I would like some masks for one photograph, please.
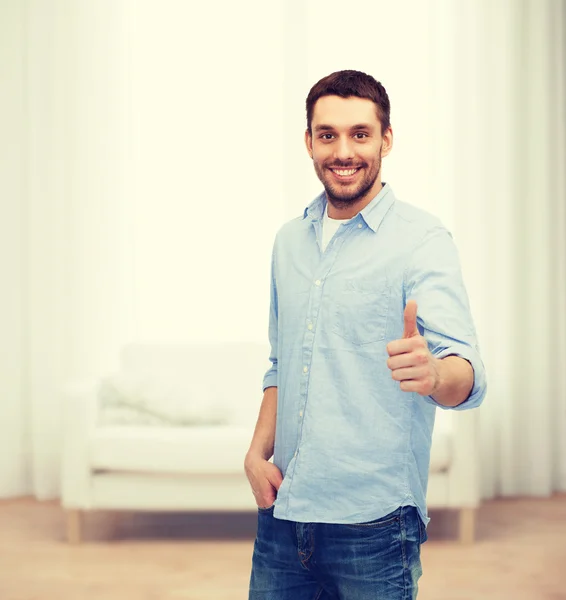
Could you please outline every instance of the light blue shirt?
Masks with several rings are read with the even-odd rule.
[[[478,407],[486,394],[486,380],[457,251],[451,235],[437,218],[420,209],[396,199],[390,186],[385,184],[381,191],[356,217],[341,226],[325,250],[321,252],[322,220],[327,201],[324,192],[306,208],[304,215],[285,224],[276,235],[273,252],[269,333],[272,366],[265,375],[262,387],[278,386],[278,399],[274,459],[284,478],[275,502],[274,517],[301,522],[356,523],[381,518],[402,505],[416,505],[423,521],[427,524],[426,495],[432,433],[437,405],[433,398],[402,391],[387,365],[387,343],[402,338],[404,328],[403,313],[407,299],[415,299],[418,305],[418,327],[434,357],[442,358],[453,354],[469,360],[475,373],[472,393],[456,410]]]

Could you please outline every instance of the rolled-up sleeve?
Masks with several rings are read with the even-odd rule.
[[[278,301],[275,270],[276,272],[276,241],[273,248],[271,266],[270,308],[268,334],[270,346],[270,355],[269,359],[272,364],[265,374],[263,380],[263,390],[269,387],[278,385],[277,382],[278,373],[277,369],[278,365],[277,359],[278,339]]]
[[[463,280],[458,251],[450,232],[439,226],[429,231],[413,251],[410,262],[405,271],[405,302],[413,298],[417,303],[417,324],[420,332],[425,338],[432,355],[440,359],[452,355],[458,356],[468,361],[473,368],[474,380],[472,391],[465,401],[454,407],[447,407],[437,402],[430,396],[422,397],[426,401],[443,409],[462,410],[474,408],[480,405],[485,397],[487,389],[487,381],[485,369],[480,353],[476,332],[471,313],[468,296]]]

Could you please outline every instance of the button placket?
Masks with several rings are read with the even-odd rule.
[[[303,358],[302,376],[300,383],[299,429],[296,449],[293,455],[293,463],[287,474],[289,482],[289,493],[292,487],[302,440],[306,406],[308,399],[308,390],[309,378],[315,335],[315,323],[318,328],[317,321],[322,301],[325,281],[329,274],[342,246],[341,240],[348,233],[344,231],[329,245],[332,251],[320,253],[320,261],[312,274],[308,311],[305,320],[306,329],[302,346]],[[317,244],[319,237],[317,233]]]

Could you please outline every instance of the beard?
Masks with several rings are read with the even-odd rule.
[[[315,161],[314,166],[316,174],[323,185],[329,202],[337,209],[342,209],[347,208],[355,204],[367,195],[374,185],[380,173],[381,167],[381,145],[374,163],[369,167],[367,163],[353,162],[355,161],[348,162],[333,160],[321,165]],[[332,175],[329,172],[328,168],[341,168],[345,169],[354,168],[359,168],[363,169],[363,176],[359,182],[348,184],[342,184],[334,180]]]

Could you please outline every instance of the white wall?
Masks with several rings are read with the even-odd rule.
[[[244,3],[221,2],[201,3],[196,11],[193,3],[174,1],[159,4],[148,0],[132,3],[127,36],[130,40],[128,77],[132,153],[127,168],[131,183],[129,203],[134,245],[133,275],[137,336],[146,339],[266,340],[270,256],[274,233],[285,218],[283,178],[284,145],[282,28],[279,3],[251,0]]]

